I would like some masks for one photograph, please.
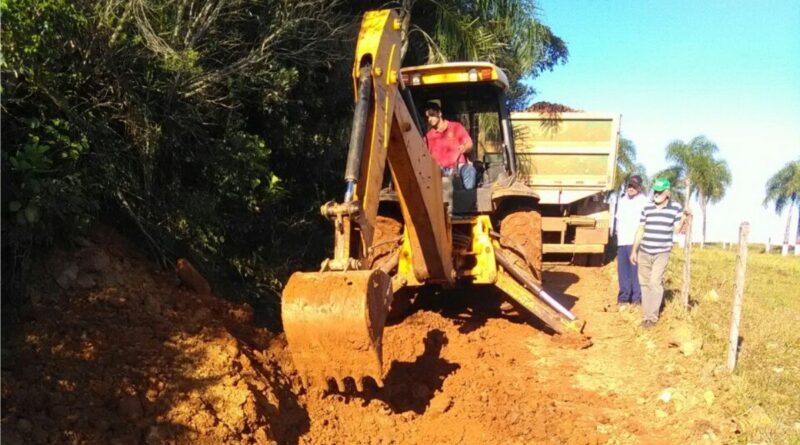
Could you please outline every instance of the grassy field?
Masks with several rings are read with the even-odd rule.
[[[688,313],[683,310],[680,295],[684,251],[674,248],[667,274],[665,318],[690,326],[695,336],[702,338],[702,350],[695,361],[697,384],[709,385],[716,388],[717,399],[714,406],[733,422],[734,435],[726,439],[742,443],[777,444],[800,444],[800,257],[763,253],[763,246],[752,245],[749,250],[740,335],[740,350],[736,370],[731,374],[725,369],[735,281],[736,248],[724,251],[718,246],[707,246],[703,249],[693,248],[690,293],[692,308]],[[712,290],[718,297],[711,295]]]

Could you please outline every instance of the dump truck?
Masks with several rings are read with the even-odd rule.
[[[611,213],[605,196],[613,189],[620,121],[620,114],[610,113],[573,112],[519,112],[511,114],[520,179],[539,196],[539,208],[542,214],[543,254],[572,254],[575,262],[584,265],[602,265],[605,248],[608,243]]]
[[[351,388],[362,392],[365,380],[380,385],[387,370],[382,360],[382,333],[387,318],[403,291],[432,285],[445,290],[463,288],[499,288],[513,306],[530,313],[558,333],[580,335],[584,323],[546,292],[542,278],[542,221],[538,194],[524,182],[518,165],[509,113],[506,106],[507,77],[499,67],[487,62],[462,62],[400,68],[401,29],[402,22],[396,10],[367,11],[362,20],[353,66],[354,110],[341,201],[330,201],[321,206],[321,214],[333,224],[333,252],[316,271],[292,273],[283,290],[281,316],[290,353],[304,385],[326,387],[333,381],[340,392]],[[460,120],[476,142],[485,133],[496,137],[497,156],[479,160],[474,149],[469,155],[481,178],[476,189],[465,189],[456,177],[444,176],[427,149],[421,116],[424,104],[437,100],[447,120]]]

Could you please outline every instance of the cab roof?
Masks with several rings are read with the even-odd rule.
[[[410,86],[480,82],[489,81],[504,90],[508,90],[509,84],[506,74],[497,66],[488,62],[452,62],[446,63],[416,66],[400,68],[404,83]],[[412,82],[415,75],[419,75],[419,83]],[[471,70],[473,74],[472,80],[470,76]]]

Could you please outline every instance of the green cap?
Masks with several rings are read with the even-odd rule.
[[[669,180],[665,178],[659,178],[654,182],[653,189],[654,191],[659,192],[669,189],[671,185]]]

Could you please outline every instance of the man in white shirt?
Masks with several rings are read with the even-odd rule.
[[[618,245],[617,258],[619,290],[617,301],[620,310],[626,310],[630,304],[641,305],[641,290],[638,277],[638,266],[628,261],[644,207],[648,204],[648,200],[642,192],[642,178],[638,175],[632,175],[628,181],[625,193],[618,198],[617,208],[615,216],[615,225]]]

